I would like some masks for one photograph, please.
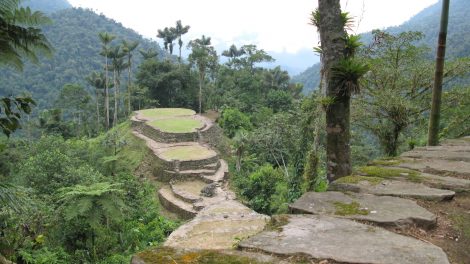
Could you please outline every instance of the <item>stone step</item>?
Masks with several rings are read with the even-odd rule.
[[[442,142],[441,141],[441,145],[446,146],[470,146],[470,136],[466,136],[458,139],[447,139]]]
[[[401,157],[410,158],[422,159],[427,160],[440,160],[459,161],[470,162],[470,152],[465,151],[451,151],[452,147],[447,147],[439,146],[434,148],[440,149],[438,150],[432,150],[432,147],[428,147],[423,150],[415,150],[406,152],[401,155]],[[467,149],[470,151],[470,147]]]
[[[218,162],[210,164],[204,166],[203,168],[209,170],[214,170],[214,171],[218,170],[218,169],[220,166],[221,165],[219,161]]]
[[[220,165],[216,172],[214,174],[210,175],[203,175],[203,180],[207,182],[219,182],[223,181],[227,178],[229,171],[228,165],[226,161],[221,159],[219,161]]]
[[[337,181],[330,183],[328,190],[332,191],[351,192],[365,193],[383,196],[392,196],[406,198],[413,198],[423,200],[439,201],[450,200],[456,195],[454,191],[438,189],[429,187],[421,183],[414,183],[405,181],[389,180],[384,180],[379,178],[363,176],[347,176],[337,180]]]
[[[304,214],[327,215],[337,217],[371,222],[381,226],[404,228],[416,226],[427,229],[433,228],[437,222],[436,216],[413,201],[401,198],[389,196],[378,196],[369,194],[353,193],[329,192],[307,192],[295,202],[288,206],[291,212],[297,214]]]
[[[272,230],[268,230],[241,241],[238,247],[244,250],[252,250],[256,252],[263,252],[279,256],[292,256],[305,255],[314,259],[321,263],[325,261],[332,261],[336,263],[403,264],[448,264],[449,260],[442,249],[434,245],[409,237],[399,235],[381,228],[363,224],[351,220],[317,215],[286,215],[278,217],[278,221],[274,223]]]
[[[269,217],[255,212],[249,208],[234,200],[221,201],[205,208],[191,221],[181,226],[169,236],[164,245],[170,247],[188,249],[213,249],[217,250],[224,249],[231,249],[239,240],[256,234],[262,231],[269,219]]]
[[[175,196],[179,198],[188,203],[194,204],[195,203],[201,201],[203,199],[200,194],[201,194],[201,190],[207,185],[205,182],[198,180],[194,180],[190,181],[176,181],[170,182],[170,185],[173,192]]]
[[[158,192],[158,196],[161,203],[166,209],[174,213],[178,214],[181,218],[186,219],[190,219],[196,216],[197,211],[193,209],[193,205],[182,200],[176,197],[169,186],[163,186]]]
[[[448,176],[467,179],[470,179],[470,162],[458,161],[441,160],[437,159],[436,160],[424,159],[417,159],[407,158],[400,163],[394,166],[402,168],[405,168],[422,172],[444,176]]]
[[[358,175],[369,176],[375,176],[379,175],[380,179],[380,173],[386,173],[386,177],[383,179],[398,180],[404,180],[414,182],[422,183],[426,185],[434,188],[450,190],[457,192],[470,192],[470,180],[462,179],[451,177],[442,176],[426,173],[416,171],[392,166],[367,166],[358,169],[357,172]],[[368,171],[372,168],[377,170],[372,170],[372,175],[370,171]]]

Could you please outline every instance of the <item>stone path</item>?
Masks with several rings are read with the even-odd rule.
[[[403,230],[413,227],[431,229],[437,226],[436,216],[417,204],[415,200],[429,200],[442,203],[460,193],[470,191],[470,138],[446,141],[442,146],[418,148],[394,160],[376,161],[374,170],[365,170],[330,184],[330,191],[323,193],[307,193],[290,206],[291,214],[269,217],[257,213],[235,200],[235,196],[227,186],[228,165],[213,148],[218,144],[211,142],[219,132],[211,121],[191,113],[184,114],[201,121],[204,125],[196,131],[185,135],[168,134],[145,124],[159,117],[150,118],[138,113],[132,119],[135,135],[145,140],[155,155],[155,180],[168,183],[157,192],[163,206],[190,221],[182,225],[168,237],[164,245],[179,252],[196,255],[205,250],[215,250],[222,254],[243,255],[247,260],[238,263],[297,263],[296,257],[307,259],[307,263],[371,263],[376,264],[413,263],[445,264],[449,262],[444,251],[433,244],[389,231],[381,227],[397,227]],[[140,253],[133,257],[132,263],[144,264],[153,263],[159,258],[158,248]],[[184,152],[186,158],[175,158],[175,153]],[[381,176],[369,171],[387,172]]]
[[[218,137],[215,124],[206,118],[189,111],[179,115],[175,118],[190,118],[200,120],[204,125],[202,129],[197,129],[193,132],[180,134],[163,132],[156,127],[147,124],[160,118],[168,119],[172,116],[164,108],[166,115],[161,117],[157,115],[149,116],[149,110],[138,112],[132,117],[133,131],[134,135],[144,140],[154,154],[155,179],[166,184],[157,191],[160,202],[168,210],[177,214],[183,219],[193,219],[172,233],[164,245],[174,248],[189,249],[231,249],[240,239],[248,237],[262,231],[269,220],[267,216],[259,214],[235,200],[236,196],[228,189],[226,180],[228,173],[228,165],[213,148],[218,144],[211,139]],[[185,154],[178,157],[179,153]]]

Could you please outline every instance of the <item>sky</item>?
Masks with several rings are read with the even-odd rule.
[[[68,0],[75,7],[90,8],[111,18],[136,31],[147,38],[156,39],[157,30],[166,27],[173,27],[177,20],[182,20],[183,24],[192,26],[189,33],[185,36],[186,40],[197,38],[203,34],[212,38],[213,45],[220,46],[229,46],[233,43],[238,45],[247,44],[256,44],[260,48],[272,52],[297,53],[302,50],[310,49],[318,44],[317,30],[309,24],[310,13],[317,7],[317,0],[226,0],[170,0],[166,1],[144,0]],[[356,31],[359,33],[401,24],[423,9],[437,2],[439,0],[341,0],[343,10],[350,12],[356,19]]]

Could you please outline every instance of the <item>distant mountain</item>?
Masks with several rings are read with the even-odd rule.
[[[452,0],[450,3],[450,16],[448,30],[446,57],[450,59],[470,56],[470,20],[469,16],[470,4],[470,0]],[[424,44],[430,47],[432,51],[431,57],[434,57],[434,53],[436,48],[439,29],[442,1],[439,2],[423,10],[408,21],[399,26],[385,29],[385,31],[392,33],[397,33],[405,31],[418,31],[422,32],[426,35],[420,44]],[[308,93],[317,88],[319,83],[319,71],[320,67],[318,63],[300,74],[293,77],[291,82],[298,82],[304,84],[304,93]],[[366,43],[370,42],[372,36],[370,32],[362,35],[362,41]]]
[[[38,108],[42,109],[52,106],[59,90],[67,83],[77,83],[86,86],[85,78],[93,71],[98,71],[102,69],[104,62],[104,58],[100,56],[101,44],[97,33],[105,31],[118,36],[110,45],[119,45],[123,39],[141,42],[138,49],[147,49],[151,47],[157,49],[161,58],[165,54],[156,43],[146,39],[134,31],[124,27],[120,24],[102,15],[98,15],[90,10],[70,8],[47,15],[53,20],[53,24],[44,27],[43,31],[52,44],[55,50],[52,58],[41,58],[39,66],[26,62],[23,73],[3,67],[0,72],[0,95],[16,95],[22,92],[30,92],[38,104]],[[32,6],[38,6],[43,9],[49,6],[53,8],[68,2],[57,0],[31,0]],[[140,54],[136,51],[134,57],[134,66],[138,64],[141,59]]]
[[[41,11],[45,13],[52,13],[61,10],[69,8],[72,8],[72,5],[66,0],[24,0],[22,3],[23,6],[29,6],[32,10],[36,10]]]

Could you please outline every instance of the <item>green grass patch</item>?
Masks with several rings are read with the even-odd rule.
[[[394,166],[399,164],[403,162],[403,160],[398,158],[381,158],[383,159],[378,159],[370,162],[368,165],[381,166]]]
[[[407,169],[395,168],[391,168],[375,166],[365,166],[361,167],[357,170],[359,174],[365,174],[369,176],[387,179],[396,178],[405,178],[413,182],[422,182],[423,178],[419,172]]]
[[[367,176],[351,175],[349,176],[343,177],[335,181],[335,183],[353,184],[357,184],[362,181],[366,181],[373,185],[375,185],[379,184],[384,180],[383,178]]]
[[[186,133],[195,132],[197,128],[198,129],[203,127],[203,122],[200,121],[200,120],[188,118],[176,118],[172,119],[164,119],[156,120],[148,122],[149,125],[158,129],[164,132],[175,133]]]
[[[189,251],[177,250],[173,248],[164,247],[160,247],[155,249],[142,252],[136,255],[143,260],[147,264],[176,264],[174,263],[183,264],[245,264],[247,263],[256,264],[267,263],[265,262],[260,262],[244,256],[241,256],[226,254],[222,252],[211,250]]]
[[[182,108],[155,108],[153,109],[149,109],[137,111],[138,114],[147,119],[153,119],[165,117],[180,116],[191,115],[195,115],[196,113],[194,110]]]
[[[355,202],[348,203],[350,204],[339,202],[334,202],[335,207],[336,211],[335,210],[335,215],[345,216],[350,215],[368,215],[369,211],[361,208],[360,204],[354,201]]]
[[[207,148],[200,146],[194,145],[196,146],[181,146],[173,147],[165,151],[160,154],[164,159],[169,160],[196,160],[208,158],[215,155],[215,152]]]
[[[451,219],[454,224],[454,226],[456,226],[459,232],[468,240],[470,240],[470,215],[466,214],[452,214],[451,217]]]

